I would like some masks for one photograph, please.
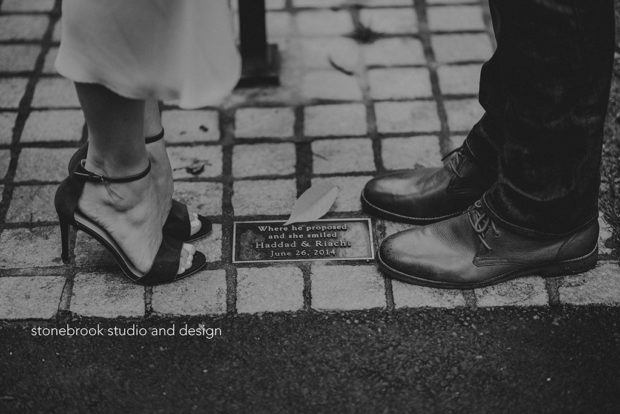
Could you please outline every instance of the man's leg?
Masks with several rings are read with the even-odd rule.
[[[568,234],[596,219],[603,129],[612,73],[614,38],[614,13],[612,0],[583,1],[573,0],[515,0],[490,2],[501,18],[498,42],[504,52],[498,55],[501,89],[505,92],[501,98],[492,100],[502,129],[503,144],[499,149],[499,181],[484,196],[484,203],[495,220],[514,231],[538,237]]]
[[[447,288],[476,288],[519,277],[532,275],[553,276],[584,271],[596,263],[598,228],[596,219],[601,143],[612,69],[614,28],[613,0],[585,2],[577,0],[492,0],[491,5],[499,23],[498,52],[494,57],[497,90],[486,95],[481,89],[481,99],[499,132],[487,143],[498,144],[498,179],[491,189],[465,213],[451,219],[391,236],[382,243],[378,260],[386,274],[411,283]]]

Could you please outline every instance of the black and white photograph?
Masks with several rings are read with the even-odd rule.
[[[620,0],[0,0],[0,413],[620,413]]]

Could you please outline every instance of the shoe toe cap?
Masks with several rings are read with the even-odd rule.
[[[390,274],[401,279],[411,279],[413,284],[416,280],[427,283],[421,284],[439,284],[457,279],[459,273],[458,269],[462,267],[467,258],[437,237],[434,225],[417,228],[398,233],[389,237],[383,241],[379,249],[379,261],[386,271]]]
[[[375,178],[369,181],[365,186],[362,193],[363,198],[365,202],[379,208],[388,210],[399,209],[400,200],[404,197],[411,195],[415,191],[411,186],[412,181],[408,174],[398,173],[395,173],[384,176]]]

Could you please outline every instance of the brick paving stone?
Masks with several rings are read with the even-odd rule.
[[[218,183],[204,182],[176,182],[174,185],[174,198],[183,203],[189,206],[191,210],[202,215],[213,216],[221,215],[222,211],[222,184]]]
[[[379,273],[375,266],[321,265],[313,265],[311,272],[311,286],[312,308],[319,310],[355,310],[377,308],[384,308],[386,303],[384,279]]]
[[[58,48],[56,47],[51,47],[48,52],[45,59],[43,68],[42,70],[44,74],[57,74],[57,72],[55,66],[54,67],[55,62],[58,52]]]
[[[213,271],[204,271],[181,280],[170,284],[153,287],[153,292],[151,302],[152,310],[157,313],[171,315],[195,315],[218,314],[225,313],[226,309],[226,275],[224,270],[217,270]]]
[[[485,30],[486,28],[484,23],[482,7],[478,6],[456,6],[454,7],[431,7],[427,9],[428,21],[430,30],[435,31],[450,31],[473,30]]]
[[[273,40],[279,38],[283,38],[290,37],[292,30],[292,19],[290,14],[286,12],[279,12],[267,12],[266,16],[267,24],[267,33],[268,39]]]
[[[424,68],[398,68],[394,69],[374,69],[369,71],[368,74],[370,89],[370,96],[374,99],[424,98],[423,97],[432,97],[432,91],[429,71]]]
[[[293,137],[293,128],[295,120],[294,114],[291,108],[281,108],[244,108],[236,110],[235,121],[235,137],[240,138],[272,137],[281,138]]]
[[[207,262],[216,262],[222,260],[222,224],[213,224],[211,233],[207,236],[197,241],[190,243],[195,246],[197,250],[201,252],[205,255]]]
[[[34,111],[30,113],[20,139],[20,142],[70,141],[79,141],[81,137],[85,122],[82,111],[78,110],[47,110],[45,111]]]
[[[349,38],[335,37],[317,37],[315,38],[306,38],[296,39],[295,44],[295,52],[301,64],[307,68],[332,68],[332,64],[330,60],[341,67],[355,71],[359,56],[359,47],[355,41]]]
[[[75,151],[75,148],[66,148],[62,149],[48,148],[23,148],[19,156],[15,180],[17,182],[35,180],[49,182],[54,181],[58,182],[67,177],[67,163]]]
[[[379,102],[375,104],[375,108],[377,120],[377,128],[380,133],[409,132],[426,132],[439,131],[440,127],[440,123],[435,102],[418,101],[416,102]]]
[[[11,229],[4,229],[0,235],[0,268],[14,268],[56,266],[62,265],[61,257],[60,234],[58,226],[44,226],[40,227]]]
[[[313,169],[315,174],[324,174],[344,172],[367,171],[375,171],[375,166],[371,140],[364,138],[359,139],[340,139],[315,141],[312,143],[313,161]]]
[[[286,0],[268,0],[264,3],[266,3],[266,8],[269,10],[281,9],[285,8],[286,4]]]
[[[48,107],[52,108],[54,107],[79,108],[79,103],[75,89],[73,85],[69,80],[62,78],[44,78],[39,80],[36,86],[32,104],[33,107],[41,108]]]
[[[0,72],[15,72],[30,71],[34,70],[36,60],[41,50],[41,46],[15,45],[7,45],[3,46],[0,46]]]
[[[243,177],[273,175],[289,175],[295,173],[296,153],[294,144],[285,143],[287,144],[264,144],[242,145],[236,145],[233,150],[233,162],[232,166],[233,176],[238,177]]]
[[[361,0],[361,2],[365,7],[380,6],[411,6],[411,0]]]
[[[15,187],[7,215],[6,222],[17,222],[34,223],[44,221],[57,221],[57,215],[54,208],[54,197],[57,185],[46,185],[44,186],[21,186]]]
[[[417,136],[415,137],[382,139],[382,155],[385,168],[390,170],[409,169],[419,166],[431,167],[434,166],[441,166],[441,157],[438,137],[434,136]]]
[[[418,24],[416,15],[414,10],[410,8],[394,8],[392,9],[362,9],[360,12],[360,20],[363,25],[370,28],[375,32],[381,34],[406,34],[417,33],[418,29]]]
[[[0,108],[17,108],[25,90],[28,80],[27,78],[4,78],[0,79]]]
[[[54,6],[55,0],[3,0],[1,8],[2,12],[43,12],[50,11]]]
[[[303,278],[301,270],[295,267],[266,267],[262,268],[242,268],[237,270],[237,312],[242,313],[272,312],[287,311],[296,311],[303,308]]]
[[[221,148],[218,146],[181,146],[177,147],[168,147],[167,150],[173,170],[173,179],[192,178],[219,177],[222,173],[222,161]],[[197,163],[204,163],[204,169],[201,173],[193,175],[186,171],[186,168]]]
[[[560,301],[565,304],[584,305],[595,304],[616,305],[620,305],[620,267],[617,262],[599,262],[597,267],[583,274],[576,276],[569,276],[562,279],[559,288]]]
[[[611,241],[613,234],[613,229],[606,221],[603,216],[603,213],[599,213],[599,220],[598,218],[599,226],[599,237],[598,242],[599,254],[612,254],[613,249],[607,246],[607,242]]]
[[[4,41],[11,40],[38,40],[42,38],[47,28],[49,20],[46,16],[11,15],[13,16],[0,16],[0,40]]]
[[[15,123],[16,117],[16,113],[4,112],[0,112],[0,144],[10,144],[12,140],[13,128]]]
[[[0,319],[51,319],[56,315],[64,285],[67,280],[63,277],[34,277],[27,276],[23,277],[8,277],[0,278]]]
[[[83,316],[111,318],[122,317],[143,317],[145,312],[144,287],[130,282],[119,273],[78,273],[74,280],[70,309],[72,312]]]
[[[451,35],[432,35],[431,40],[432,46],[434,51],[436,60],[439,62],[446,63],[468,61],[485,61],[489,59],[492,53],[493,49],[489,36],[486,34],[465,34]]]
[[[304,108],[304,132],[306,136],[320,136],[347,135],[354,136],[367,134],[366,117],[366,108],[361,104],[336,104],[334,105],[328,105],[312,106]]]
[[[340,72],[332,70],[322,70],[320,71],[312,71],[307,73],[303,76],[302,87],[303,96],[309,99],[344,100],[361,100],[362,97],[361,90],[354,76],[349,76]]]
[[[477,300],[478,306],[483,307],[512,306],[544,306],[548,304],[548,297],[544,280],[537,277],[528,277],[530,278],[517,279],[481,289],[474,290]]]
[[[304,11],[298,12],[295,16],[295,20],[298,30],[301,35],[308,36],[317,35],[321,36],[334,35],[341,35],[353,32],[353,23],[351,19],[351,15],[345,11],[319,10],[321,11]]]
[[[217,111],[207,110],[167,110],[162,112],[162,124],[165,130],[165,141],[171,143],[190,142],[194,143],[218,141],[220,138],[220,133],[218,115]]]
[[[417,226],[412,224],[406,223],[395,222],[386,220],[380,220],[384,226],[385,230],[385,238],[394,234],[414,228],[420,227],[422,226]]]
[[[467,3],[471,3],[471,0],[427,0],[427,4],[433,4],[431,5],[438,4],[450,4]]]
[[[370,176],[361,176],[357,177],[330,177],[312,178],[312,184],[331,183],[339,188],[339,193],[335,203],[331,210],[335,212],[357,212],[361,211],[360,195],[365,185],[372,177]]]
[[[449,127],[451,131],[462,131],[467,132],[478,122],[484,113],[484,111],[476,99],[466,99],[462,100],[448,100],[444,102],[447,113]]]
[[[52,41],[59,43],[61,38],[62,20],[59,20],[55,25],[52,35]]]
[[[450,143],[449,148],[454,149],[458,148],[462,146],[466,138],[466,135],[457,135],[451,134],[449,138]]]
[[[370,44],[363,45],[362,52],[367,65],[415,65],[424,64],[426,61],[422,44],[419,40],[406,37],[397,37],[377,40]]]
[[[452,308],[458,307],[462,307],[466,305],[465,299],[459,290],[451,290],[435,289],[427,287],[413,285],[400,282],[396,280],[392,280],[392,286],[395,308],[410,307]]]
[[[480,75],[481,69],[481,65],[475,64],[473,65],[458,65],[442,66],[438,68],[438,73],[440,88],[443,94],[478,94]]]
[[[283,102],[295,102],[299,99],[297,89],[299,83],[296,71],[286,65],[281,68],[280,77],[281,85],[267,88],[259,87],[237,88],[232,91],[225,105],[237,104],[242,105],[246,104],[250,101],[254,104],[261,104],[282,105]],[[286,55],[286,51],[283,50],[283,55]]]
[[[324,8],[339,7],[343,5],[343,0],[294,0],[294,7],[303,8]]]
[[[11,157],[11,154],[9,150],[0,150],[0,179],[3,179],[6,174],[7,173]]]
[[[297,194],[295,180],[293,179],[286,180],[282,179],[276,180],[266,180],[236,181],[233,186],[233,191],[232,202],[235,214],[236,216],[263,214],[264,215],[286,215],[291,213]]]

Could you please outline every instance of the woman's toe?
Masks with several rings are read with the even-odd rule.
[[[193,245],[187,244],[184,243],[182,248],[181,255],[179,262],[179,268],[177,274],[183,274],[186,270],[190,268],[193,260],[193,256],[195,252],[195,249]]]
[[[190,215],[190,224],[191,228],[190,231],[190,235],[192,236],[196,234],[200,231],[202,225],[197,213],[192,212]]]
[[[190,269],[193,263],[193,260],[196,249],[194,245],[184,243],[183,248],[186,252],[186,256],[184,261],[184,265],[185,269]]]

